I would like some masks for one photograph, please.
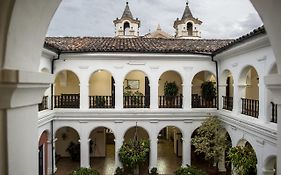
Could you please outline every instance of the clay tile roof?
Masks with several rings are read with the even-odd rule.
[[[256,29],[255,29],[249,33],[246,34],[236,39],[215,51],[214,54],[215,55],[220,53],[235,46],[236,45],[241,43],[249,39],[253,39],[252,38],[257,36],[261,34],[266,34],[266,31],[264,26],[262,26],[260,27]]]
[[[94,52],[119,52],[142,53],[180,53],[203,54],[211,54],[218,49],[227,45],[234,40],[224,40],[202,39],[197,40],[185,39],[172,39],[142,38],[144,37],[136,38],[124,38],[102,37],[47,37],[45,41],[45,47],[61,53],[71,53]]]

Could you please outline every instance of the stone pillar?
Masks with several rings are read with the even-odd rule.
[[[150,156],[149,165],[149,169],[150,171],[153,167],[157,167],[157,154],[158,140],[157,136],[153,136],[155,137],[151,137],[150,140]]]
[[[260,76],[262,77],[259,77],[259,86],[258,84],[259,88],[259,114],[258,118],[263,121],[266,122],[270,121],[269,120],[269,116],[268,118],[266,112],[267,110],[265,109],[269,107],[268,106],[267,101],[268,103],[267,97],[268,99],[267,95],[267,91],[266,87],[264,83],[264,77]]]
[[[183,147],[182,151],[183,149],[182,156],[182,167],[184,167],[188,164],[189,165],[191,165],[191,138],[189,134],[187,137],[187,134],[184,134],[184,138],[182,138],[183,143],[182,147]]]
[[[225,165],[226,161],[225,163],[225,151],[223,151],[223,152],[219,159],[218,166],[219,172],[226,172],[227,171]]]
[[[115,109],[123,109],[123,83],[121,80],[120,82],[118,78],[115,82]]]
[[[223,109],[223,96],[226,96],[226,86],[228,85],[224,84],[220,84],[219,87],[219,92],[218,96],[219,104],[219,109]]]
[[[191,77],[192,67],[186,67],[184,68],[185,74],[184,74],[185,76],[183,84],[183,109],[187,110],[191,110],[192,106],[191,107],[192,93],[192,78],[194,77]]]
[[[58,171],[57,170],[56,163],[56,157],[55,159],[56,154],[56,150],[55,145],[57,144],[55,144],[57,140],[57,139],[56,137],[53,141],[53,149],[52,147],[53,151],[53,157],[50,158],[51,160],[53,158],[53,164],[54,172]],[[52,164],[52,163],[50,164],[51,166]],[[52,156],[52,153],[51,154]]]
[[[80,145],[80,167],[82,167],[89,168],[90,166],[90,157],[89,152],[90,152],[89,148],[89,144],[90,140],[86,135],[82,133],[80,137],[80,141],[79,139]],[[84,133],[86,133],[85,131]]]
[[[22,71],[18,70],[2,70],[0,72],[0,95],[1,99],[0,104],[0,146],[1,160],[0,167],[2,167],[1,172],[5,172],[4,175],[17,175],[19,174],[38,175],[38,140],[36,139],[38,136],[38,104],[41,103],[44,92],[48,87],[53,78],[52,76],[44,73]]]
[[[241,98],[244,98],[246,93],[246,89],[247,85],[245,84],[241,85],[238,85],[238,86],[234,88],[233,106],[233,112],[235,112],[237,114],[241,114],[242,110],[242,102]]]
[[[80,86],[80,109],[89,109],[89,86],[88,81],[84,80],[86,81],[82,81],[81,79]]]
[[[48,171],[47,169],[48,175],[50,175],[52,174],[52,161],[53,163],[52,158],[52,149],[53,149],[51,140],[48,140],[47,144],[48,142],[48,153],[47,151],[48,157],[48,163],[47,161],[48,165]]]
[[[158,93],[159,79],[158,81],[157,77],[153,77],[152,79],[151,77],[150,84],[150,108],[153,109],[158,109],[158,95],[159,91]]]
[[[115,169],[118,167],[122,167],[122,163],[120,162],[118,152],[119,154],[119,150],[123,144],[123,140],[124,141],[122,137],[120,136],[121,137],[116,137],[115,140]]]

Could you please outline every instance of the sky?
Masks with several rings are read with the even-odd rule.
[[[114,36],[115,27],[114,29],[113,20],[122,16],[125,7],[126,1],[128,1],[133,16],[141,21],[140,35],[144,35],[148,33],[156,30],[158,24],[160,24],[162,30],[172,35],[176,34],[173,25],[176,18],[181,18],[185,8],[186,0],[62,0],[62,2],[56,12],[50,24],[47,36],[110,36],[108,37]],[[200,28],[201,32],[202,38],[213,39],[236,38],[245,34],[262,25],[262,22],[259,16],[249,0],[189,0],[189,5],[194,17],[199,19],[203,22]]]

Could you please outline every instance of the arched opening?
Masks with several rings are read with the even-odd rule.
[[[158,84],[158,88],[159,100],[158,105],[159,103],[159,108],[182,108],[183,106],[183,90],[182,86],[183,82],[181,77],[180,74],[175,71],[166,71],[160,76]]]
[[[226,129],[222,128],[224,129],[219,133],[225,136],[225,141],[226,147],[222,153],[221,152],[220,157],[218,163],[218,171],[227,174],[231,174],[231,164],[229,164],[228,154],[229,149],[232,147],[232,141],[230,136]],[[206,160],[205,155],[206,154],[196,151],[196,147],[192,144],[191,145],[191,165],[198,168],[203,170],[206,172],[208,172],[213,166],[213,161],[211,160]],[[193,132],[191,136],[192,139],[197,136],[198,136],[198,131],[200,127],[193,131]]]
[[[49,135],[48,131],[44,131],[41,135],[39,140],[38,153],[39,172],[38,175],[47,175],[48,173],[49,160],[50,158],[49,151],[50,153],[49,149],[52,149],[48,147],[48,141]]]
[[[277,173],[277,160],[276,156],[271,156],[267,158],[265,162],[264,173],[268,175],[276,175]]]
[[[130,35],[130,23],[129,22],[125,22],[123,26],[124,34],[125,36]]]
[[[187,31],[188,35],[189,36],[193,36],[193,24],[190,22],[188,22],[186,26]]]
[[[272,92],[267,88],[266,88],[268,100],[269,103],[270,101],[270,104],[267,103],[267,108],[265,109],[272,109],[268,111],[267,114],[267,115],[271,117],[268,119],[270,122],[277,123],[277,112],[278,114],[277,104],[274,102]],[[274,64],[271,68],[269,72],[269,74],[278,74],[277,64],[275,62]]]
[[[56,131],[55,136],[56,141],[55,144],[55,159],[56,167],[57,169],[56,174],[68,174],[74,170],[80,167],[80,145],[79,140],[80,138],[78,133],[75,129],[66,126],[61,128]]]
[[[220,92],[224,95],[222,96],[223,102],[223,109],[229,110],[232,111],[233,109],[233,103],[234,87],[234,82],[232,74],[229,70],[225,70],[223,73],[222,78],[225,84],[222,84],[222,86],[225,86],[225,90],[224,88],[222,92]]]
[[[241,104],[241,113],[243,114],[257,118],[258,118],[259,114],[259,77],[257,72],[255,68],[251,66],[248,66],[243,69],[241,75],[240,73],[239,81],[240,89],[239,89],[241,96],[242,103]]]
[[[161,174],[172,174],[181,166],[182,160],[182,134],[179,128],[172,126],[168,126],[164,128],[158,133],[158,142],[157,165],[158,173]]]
[[[54,102],[54,107],[57,108],[79,108],[80,106],[80,89],[79,84],[80,84],[79,80],[77,76],[74,72],[67,70],[65,70],[58,73],[55,80]]]
[[[216,76],[212,73],[208,71],[201,71],[194,76],[192,82],[192,108],[216,108],[217,106],[217,101]]]
[[[133,70],[135,71],[132,71],[127,74],[123,83],[123,107],[126,108],[149,108],[150,106],[150,89],[149,80],[147,76],[144,72],[137,70]]]
[[[91,167],[95,169],[101,174],[114,174],[115,158],[115,137],[111,129],[109,129],[105,127],[98,127],[91,132],[89,137],[90,141],[89,145],[90,147],[90,163]]]
[[[114,108],[115,106],[115,82],[113,76],[108,71],[102,70],[98,70],[91,75],[89,82],[89,108]]]

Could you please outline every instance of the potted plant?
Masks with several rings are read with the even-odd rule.
[[[96,106],[97,108],[101,108],[105,107],[105,101],[104,97],[100,96],[98,96],[96,100]]]
[[[216,90],[215,83],[211,81],[207,81],[203,83],[202,83],[201,87],[202,93],[202,98],[205,99],[207,104],[205,105],[209,105],[206,107],[208,107],[213,104],[213,99],[216,98]]]
[[[88,168],[80,168],[78,169],[73,171],[68,175],[100,175],[98,171],[94,169]]]
[[[237,146],[229,149],[227,157],[229,158],[229,163],[232,163],[235,173],[236,173],[239,175],[250,174],[256,171],[256,169],[257,159],[254,151],[251,147],[245,146]]]
[[[185,167],[180,167],[180,168],[176,170],[175,175],[206,175],[208,174],[194,167],[188,165]]]
[[[66,150],[70,155],[72,160],[75,161],[79,161],[80,159],[80,144],[78,143],[76,144],[72,142],[70,142],[70,143]]]
[[[133,174],[135,169],[140,165],[148,161],[150,148],[149,146],[149,142],[146,140],[140,140],[142,141],[134,140],[129,140],[129,142],[122,145],[119,151],[119,157],[125,169],[126,167],[128,171],[128,173]]]
[[[172,82],[168,82],[166,81],[164,85],[164,94],[165,98],[167,101],[168,105],[169,105],[173,104],[174,100],[178,93],[179,89],[176,83],[174,82],[176,81]]]
[[[224,135],[224,129],[221,124],[220,120],[217,117],[213,116],[208,118],[202,123],[202,124],[196,131],[195,130],[196,134],[192,140],[192,144],[195,148],[195,152],[198,154],[203,154],[205,160],[209,160],[210,162],[210,171],[215,171],[214,173],[216,173],[219,159],[220,158],[227,147],[227,138],[225,133]]]

